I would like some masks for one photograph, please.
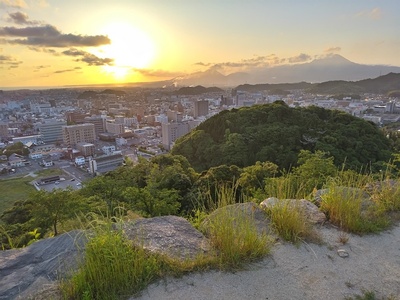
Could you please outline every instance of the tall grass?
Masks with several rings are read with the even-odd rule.
[[[224,210],[217,215],[210,221],[208,226],[209,228],[208,234],[212,245],[217,252],[217,259],[219,268],[224,269],[236,269],[241,268],[243,264],[263,257],[269,253],[271,245],[269,237],[265,234],[259,234],[256,226],[253,220],[246,215],[241,211]]]
[[[266,210],[272,223],[273,227],[278,234],[284,239],[291,242],[295,243],[306,240],[307,241],[319,242],[320,239],[310,223],[307,219],[305,213],[296,200],[288,201],[290,200],[279,200],[279,202],[274,205],[270,207],[266,208]]]
[[[268,254],[271,246],[271,240],[265,232],[259,232],[255,223],[253,216],[232,205],[236,203],[236,187],[221,185],[217,191],[216,202],[210,198],[207,207],[214,211],[218,209],[218,211],[210,215],[202,228],[204,233],[209,236],[211,244],[217,252],[217,260],[219,268],[224,269],[234,269],[241,268],[244,263],[258,259]],[[241,198],[241,202],[246,199]]]
[[[381,231],[389,226],[389,221],[385,214],[385,209],[378,203],[370,200],[368,195],[365,191],[365,187],[373,181],[372,176],[366,174],[358,173],[351,171],[342,171],[337,177],[328,184],[328,193],[321,196],[322,200],[320,209],[327,214],[330,221],[344,229],[358,234],[367,233],[371,233]]]
[[[145,287],[152,281],[160,275],[160,267],[156,257],[149,255],[143,248],[135,248],[125,239],[120,231],[108,229],[97,232],[86,245],[84,260],[77,273],[60,285],[65,299],[119,299],[122,297],[127,297],[136,293]]]
[[[280,177],[270,178],[266,179],[266,183],[265,190],[268,197],[275,197],[279,199],[302,199],[306,197],[310,192],[302,180],[299,180],[299,177],[291,173],[286,173]]]

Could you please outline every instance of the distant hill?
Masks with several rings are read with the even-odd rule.
[[[211,87],[207,88],[199,85],[198,86],[192,87],[183,87],[178,90],[174,92],[174,94],[179,95],[197,95],[207,93],[223,92],[223,90],[217,87]]]
[[[113,95],[122,96],[126,94],[126,92],[119,90],[105,89],[107,90],[99,91],[100,92],[92,91],[85,91],[78,95],[78,99],[85,99],[96,98],[98,95],[103,94],[109,94]]]
[[[277,83],[288,83],[303,82],[318,83],[328,81],[340,80],[353,81],[362,80],[368,78],[373,78],[390,73],[400,73],[400,67],[381,65],[367,65],[354,63],[339,55],[331,55],[324,58],[316,59],[310,62],[295,64],[280,65],[273,67],[260,67],[247,72],[240,72],[224,75],[213,69],[207,71],[194,73],[175,79],[176,83],[182,86],[198,85],[209,86],[236,86],[246,83],[250,84]]]
[[[314,84],[305,82],[293,83],[269,84],[257,84],[253,85],[247,84],[238,85],[234,90],[238,91],[256,92],[263,91],[267,91],[271,94],[283,94],[278,91],[284,91],[303,90],[307,92],[315,94],[344,95],[356,95],[364,93],[387,94],[397,92],[400,90],[400,73],[389,73],[389,74],[370,79],[366,79],[358,81],[346,81],[342,80],[328,81],[320,83],[314,83]]]
[[[198,172],[220,165],[235,165],[242,167],[253,165],[257,161],[270,161],[276,164],[282,169],[288,169],[295,166],[299,153],[302,149],[312,151],[321,150],[334,157],[334,162],[338,167],[345,163],[347,168],[358,170],[366,167],[371,168],[380,168],[382,161],[388,161],[391,152],[388,140],[374,124],[346,113],[312,106],[308,108],[290,108],[282,101],[278,101],[272,104],[258,105],[223,111],[205,121],[188,134],[177,140],[171,154],[177,154],[185,156],[191,164]]]
[[[312,93],[321,94],[329,94],[352,93],[365,93],[386,94],[392,91],[400,90],[400,74],[391,73],[372,79],[367,79],[353,82],[345,81],[331,81],[325,82],[318,84],[313,85],[308,91]]]
[[[301,90],[305,90],[310,89],[313,85],[313,84],[305,82],[301,82],[297,83],[293,83],[271,84],[257,84],[253,85],[249,84],[243,84],[236,87],[235,90],[240,91],[254,92],[265,91],[270,91],[272,95],[273,93],[271,92],[282,90],[280,91]]]

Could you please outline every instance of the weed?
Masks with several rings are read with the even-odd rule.
[[[353,297],[347,297],[344,299],[349,300],[379,300],[377,299],[386,300],[395,300],[395,297],[392,296],[380,298],[377,298],[374,291],[368,291],[364,290],[363,292],[362,290],[362,295],[357,295]]]
[[[344,245],[348,242],[349,238],[349,235],[345,232],[341,231],[338,236],[338,242]]]

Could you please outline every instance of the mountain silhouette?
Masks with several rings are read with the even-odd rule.
[[[288,65],[281,65],[273,67],[265,67],[254,69],[248,72],[238,72],[225,75],[214,69],[195,73],[176,79],[176,83],[183,86],[197,85],[208,86],[235,86],[246,83],[250,84],[271,83],[292,83],[304,81],[314,83],[337,80],[357,81],[370,78],[373,78],[390,73],[400,73],[400,67],[383,65],[369,65],[354,63],[340,55],[334,54],[322,58],[316,59],[310,62]]]

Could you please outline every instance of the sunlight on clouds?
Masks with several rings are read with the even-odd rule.
[[[110,57],[114,59],[114,66],[104,66],[104,70],[114,74],[115,78],[122,78],[127,76],[131,68],[144,68],[149,66],[152,62],[155,56],[156,50],[153,40],[148,35],[137,28],[125,23],[111,23],[103,28],[101,32],[106,35],[111,39],[111,44],[109,45],[102,46],[99,50],[102,56]]]

